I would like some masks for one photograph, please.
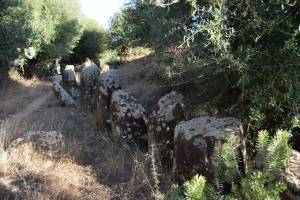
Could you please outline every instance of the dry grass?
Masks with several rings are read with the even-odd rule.
[[[52,159],[45,156],[42,152],[38,152],[32,148],[32,144],[26,144],[13,149],[9,148],[5,148],[15,133],[9,132],[2,125],[1,132],[0,165],[0,172],[1,176],[0,181],[0,195],[1,199],[25,199],[23,200],[51,199],[109,199],[111,195],[110,189],[98,183],[96,179],[96,176],[90,168],[78,165],[70,157],[66,157],[58,159]]]

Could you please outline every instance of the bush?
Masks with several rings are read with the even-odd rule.
[[[110,66],[116,67],[117,66],[121,63],[121,60],[119,55],[117,51],[115,50],[107,50],[100,54],[101,63],[102,62]]]

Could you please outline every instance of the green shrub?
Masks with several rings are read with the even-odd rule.
[[[217,196],[214,190],[210,185],[206,184],[206,180],[204,176],[195,175],[190,181],[186,181],[184,184],[184,195],[181,194],[181,190],[177,184],[172,185],[171,192],[171,193],[167,198],[167,199],[178,200],[186,200],[184,199],[191,200],[215,200]]]
[[[102,62],[108,64],[110,66],[114,67],[118,66],[121,62],[120,57],[117,51],[115,50],[107,50],[100,54],[101,63]]]

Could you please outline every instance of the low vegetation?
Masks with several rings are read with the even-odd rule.
[[[18,125],[14,127],[8,126],[9,122],[1,124],[0,131],[1,135],[0,146],[0,174],[1,172],[0,184],[1,188],[0,195],[2,199],[38,200],[39,199],[97,199],[100,197],[105,199],[108,198],[110,191],[102,185],[97,182],[95,173],[88,167],[82,166],[73,161],[73,160],[67,153],[61,154],[59,158],[50,157],[44,152],[36,150],[32,144],[28,143],[15,147],[10,146],[11,141],[18,137],[21,132],[28,131],[27,127]]]

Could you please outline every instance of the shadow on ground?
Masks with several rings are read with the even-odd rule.
[[[59,103],[55,97],[51,97],[47,103],[31,114],[23,123],[31,127],[30,129],[47,131],[56,130],[61,132],[67,144],[66,152],[77,164],[84,166],[89,166],[97,176],[97,180],[99,183],[108,187],[114,191],[114,199],[153,199],[151,195],[152,191],[150,183],[150,165],[146,155],[137,151],[127,150],[111,140],[109,136],[110,133],[104,132],[101,128],[97,126],[95,118],[92,114],[87,114],[83,113],[78,109],[73,109],[59,106]]]

